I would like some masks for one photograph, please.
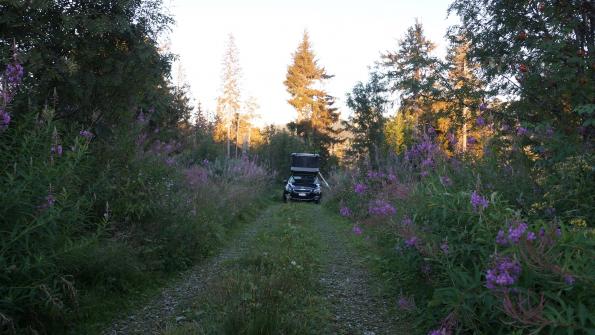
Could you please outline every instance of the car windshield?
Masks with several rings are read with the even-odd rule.
[[[316,176],[301,175],[295,175],[290,178],[290,183],[296,185],[309,185],[318,184],[318,181]]]

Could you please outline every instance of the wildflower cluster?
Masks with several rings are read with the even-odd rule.
[[[354,187],[354,192],[357,194],[364,194],[368,188],[367,185],[360,183],[356,183]]]
[[[17,58],[16,47],[15,48],[12,63],[8,64],[4,72],[0,78],[0,132],[1,132],[7,129],[11,121],[11,116],[7,109],[8,104],[10,104],[16,94],[18,88],[22,82],[24,74],[23,66],[19,63]]]
[[[381,216],[390,216],[396,214],[396,210],[391,204],[384,200],[378,199],[370,202],[368,209],[368,211],[370,215]]]
[[[489,201],[484,197],[476,191],[472,191],[471,197],[470,201],[474,211],[479,212],[487,208],[489,204]]]
[[[344,206],[340,208],[340,215],[344,217],[349,217],[353,214],[352,213],[349,207]]]
[[[486,287],[491,290],[494,290],[500,288],[509,287],[517,282],[521,272],[521,267],[519,263],[515,260],[513,260],[508,257],[500,257],[495,260],[493,268],[487,270],[486,275]]]

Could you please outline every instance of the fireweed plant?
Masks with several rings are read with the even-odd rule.
[[[327,204],[353,222],[352,232],[360,238],[370,238],[379,254],[374,267],[387,284],[385,289],[395,296],[395,310],[415,317],[415,330],[420,334],[488,333],[493,334],[550,333],[587,333],[595,330],[595,305],[594,232],[582,215],[589,215],[580,199],[585,195],[581,190],[593,186],[593,169],[589,170],[580,162],[593,161],[591,156],[572,157],[558,168],[570,172],[557,180],[551,176],[540,176],[537,169],[531,179],[520,162],[509,161],[503,166],[487,154],[481,160],[446,156],[430,135],[423,135],[404,154],[378,171],[369,170],[341,172],[333,176],[335,187]],[[511,185],[515,185],[518,191],[534,189],[527,194],[511,192]],[[526,136],[528,129],[516,129],[515,133]],[[548,187],[556,194],[541,192],[542,187]],[[560,187],[565,187],[569,193],[563,196]]]
[[[0,269],[0,334],[32,333],[62,333],[85,318],[94,317],[99,308],[109,309],[113,314],[122,306],[108,305],[128,295],[133,295],[173,273],[187,268],[196,261],[210,254],[222,241],[239,217],[256,205],[255,201],[266,188],[271,174],[251,159],[206,161],[197,157],[192,142],[182,137],[171,137],[151,129],[147,122],[130,120],[133,125],[114,134],[109,144],[92,128],[79,125],[70,127],[52,119],[53,111],[49,107],[40,113],[21,115],[4,124],[0,136],[0,216]],[[15,84],[22,74],[11,69],[2,89],[3,103],[12,100]],[[99,158],[106,150],[110,159]],[[256,195],[250,199],[242,195],[247,193]]]

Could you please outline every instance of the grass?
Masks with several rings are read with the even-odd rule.
[[[246,253],[226,264],[225,270],[215,282],[209,284],[206,296],[202,297],[185,311],[187,323],[173,326],[164,332],[168,335],[185,334],[314,334],[329,333],[329,325],[330,315],[323,299],[319,282],[323,251],[323,246],[315,228],[317,211],[312,211],[312,207],[306,204],[275,205],[264,216],[259,224],[264,226],[250,245]]]
[[[149,272],[143,273],[134,286],[127,289],[125,295],[120,292],[114,292],[104,287],[95,287],[87,291],[80,292],[80,309],[77,314],[78,319],[71,320],[71,328],[68,333],[73,334],[99,334],[112,321],[125,314],[142,306],[152,299],[167,285],[175,282],[183,271],[170,273],[158,272]],[[218,249],[230,243],[246,224],[252,224],[253,221],[263,209],[271,205],[272,199],[264,199],[255,202],[240,212],[234,220],[227,225],[228,230],[225,241]],[[217,251],[212,250],[211,255]]]

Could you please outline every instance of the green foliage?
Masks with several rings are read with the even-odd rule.
[[[319,285],[318,278],[321,261],[320,256],[320,242],[311,225],[315,222],[312,212],[306,208],[298,210],[285,206],[284,208],[274,207],[265,214],[260,224],[266,225],[267,229],[256,237],[256,243],[247,253],[232,261],[221,275],[207,290],[207,296],[196,303],[196,309],[187,310],[188,319],[192,322],[184,326],[175,328],[165,334],[183,333],[188,334],[220,333],[229,334],[318,334],[327,332],[326,314],[322,308],[323,302],[316,293]]]
[[[375,243],[375,249],[369,250],[373,255],[375,271],[385,279],[387,293],[397,296],[414,296],[415,308],[402,311],[415,317],[420,335],[436,327],[455,332],[507,334],[515,332],[586,333],[595,330],[595,319],[587,311],[592,310],[594,299],[590,284],[595,278],[595,270],[590,261],[593,257],[593,233],[590,222],[594,204],[586,189],[592,190],[592,168],[588,165],[592,157],[586,154],[556,164],[557,175],[531,170],[529,175],[522,173],[519,162],[515,162],[515,170],[501,169],[488,159],[480,163],[452,161],[436,165],[433,172],[412,184],[401,184],[410,178],[400,175],[400,181],[378,180],[377,174],[334,177],[333,181],[339,184],[329,196],[335,198],[328,203],[333,206],[348,206],[353,213],[350,217],[363,225],[364,231]],[[488,288],[488,271],[496,266],[499,257],[508,257],[521,265],[519,277],[511,286]],[[377,197],[390,198],[397,208],[397,216],[387,219],[370,215],[367,210],[369,200]],[[498,242],[499,230],[505,237],[522,223],[528,224],[518,241]],[[474,190],[488,199],[488,207],[482,210],[474,208],[471,195]],[[365,195],[353,193],[353,181],[369,185]],[[549,191],[544,193],[536,189],[533,179]],[[510,191],[510,183],[515,184],[515,191]],[[409,192],[396,192],[403,187]]]
[[[359,82],[347,96],[347,104],[354,112],[350,117],[346,129],[353,134],[352,146],[348,153],[362,159],[367,158],[370,163],[374,166],[378,166],[379,160],[383,145],[384,135],[383,131],[385,122],[384,113],[388,102],[386,84],[382,79],[379,73],[371,71],[369,81],[365,84]]]

